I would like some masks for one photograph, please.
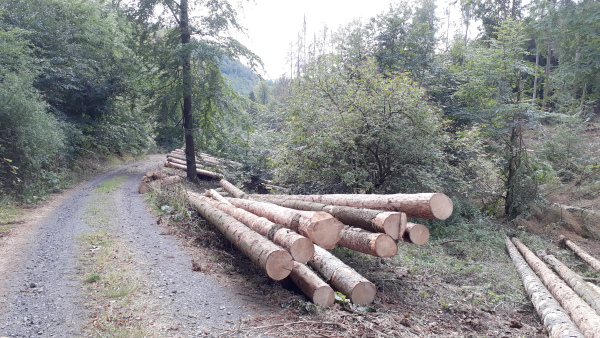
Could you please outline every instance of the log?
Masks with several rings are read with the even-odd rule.
[[[234,162],[223,159],[217,158],[213,156],[203,153],[200,152],[196,154],[197,156],[196,158],[200,157],[200,159],[204,162],[209,163],[215,165],[221,165],[221,161],[223,161]],[[175,149],[172,153],[179,154],[185,154],[183,150],[179,149]]]
[[[337,244],[340,246],[374,256],[379,257],[392,257],[396,255],[398,251],[398,244],[390,236],[382,233],[375,233],[367,231],[363,229],[350,227],[346,226],[340,233],[340,239]]]
[[[513,238],[512,241],[521,253],[527,262],[537,275],[546,287],[569,315],[581,333],[588,338],[600,338],[600,316],[585,302],[564,282],[557,276],[532,252],[522,243],[517,238]]]
[[[162,179],[157,180],[149,182],[141,182],[138,188],[138,192],[141,194],[144,194],[152,190],[157,188],[161,188],[165,186],[175,184],[181,181],[183,179],[179,176],[169,176]]]
[[[187,165],[187,162],[184,160],[176,158],[169,156],[167,156],[167,161],[173,163],[184,165]],[[196,163],[197,167],[201,167],[202,165],[200,163]]]
[[[258,233],[266,237],[289,252],[294,260],[303,263],[308,262],[314,254],[314,246],[311,240],[289,229],[285,228],[266,219],[253,214],[243,209],[237,208],[230,203],[223,203],[192,193],[188,193],[194,196],[209,203],[220,210],[225,212]]]
[[[187,197],[189,201],[202,216],[212,224],[233,244],[255,264],[261,268],[272,280],[282,280],[288,276],[293,268],[293,263],[291,255],[288,252],[249,228],[226,213],[212,206],[194,194],[187,193]]]
[[[453,208],[453,203],[445,194],[439,193],[423,193],[419,194],[396,194],[386,195],[364,194],[340,194],[318,195],[277,195],[278,197],[286,199],[307,201],[331,205],[336,205],[368,209],[392,211],[403,212],[409,217],[445,220],[452,214]],[[260,198],[261,195],[250,195],[252,198],[256,197]]]
[[[340,233],[344,225],[329,214],[324,212],[304,211],[300,211],[279,206],[269,203],[236,198],[227,198],[228,201],[237,207],[246,210],[259,216],[264,217],[275,223],[280,224],[308,238],[314,243],[326,249],[333,249],[340,238]]]
[[[550,265],[571,288],[600,315],[600,295],[593,289],[588,286],[581,276],[574,272],[552,255],[548,255],[543,251],[539,251],[538,254],[546,263]]]
[[[414,223],[408,222],[406,226],[406,229],[401,239],[405,242],[412,243],[418,245],[422,245],[426,243],[430,237],[430,233],[427,227],[421,224]]]
[[[559,242],[570,249],[578,256],[588,264],[596,271],[600,272],[600,261],[575,244],[574,242],[565,237],[561,235]]]
[[[306,295],[316,304],[325,307],[331,307],[334,303],[334,293],[333,289],[304,264],[294,261],[294,267],[290,275],[290,278],[302,291]]]
[[[218,192],[216,190],[210,189],[205,192],[205,196],[210,197],[218,201],[218,202],[231,205],[232,204],[228,201]]]
[[[344,224],[363,229],[368,231],[385,233],[395,240],[398,241],[406,226],[406,214],[402,212],[384,212],[376,210],[342,206],[328,205],[321,203],[311,202],[296,200],[288,200],[279,198],[279,195],[269,196],[271,195],[253,195],[253,199],[267,201],[285,207],[299,210],[312,211],[324,211],[335,217]]]
[[[574,337],[584,337],[571,320],[566,312],[546,288],[541,281],[532,270],[513,244],[507,236],[505,242],[507,250],[515,266],[524,286],[525,290],[529,297],[543,325],[548,332],[549,336],[553,338]]]
[[[168,177],[168,176],[166,173],[162,172],[147,171],[145,175],[145,177],[146,177],[151,181],[162,179]]]
[[[219,183],[224,189],[234,197],[237,198],[246,198],[247,194],[241,190],[236,187],[231,183],[225,179],[221,179]]]
[[[183,163],[180,163],[186,165],[187,163],[186,158],[184,154],[183,155],[170,153],[170,154],[167,155],[167,160],[171,162],[179,163],[178,161],[183,161]],[[196,161],[197,166],[203,166],[203,163],[201,162],[196,158],[195,163]],[[173,160],[178,160],[176,161]]]
[[[211,171],[200,169],[196,169],[197,174],[200,175],[213,178],[223,178],[223,175]],[[167,161],[164,165],[166,167],[170,167],[185,170],[186,170],[188,166],[175,163],[172,163]]]
[[[344,263],[332,254],[320,247],[315,246],[315,253],[313,258],[308,264],[321,274],[334,288],[348,297],[353,303],[361,305],[369,304],[374,301],[376,293],[376,288],[374,284],[370,282],[353,269]]]

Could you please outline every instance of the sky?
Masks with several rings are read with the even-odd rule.
[[[394,1],[386,0],[311,0],[293,1],[271,0],[255,0],[244,3],[243,10],[238,13],[238,19],[247,31],[247,36],[236,36],[242,43],[261,58],[265,67],[265,72],[261,75],[267,79],[276,79],[285,73],[289,73],[289,65],[286,65],[286,57],[289,51],[291,43],[296,41],[298,34],[302,29],[304,18],[306,18],[307,28],[307,36],[313,36],[313,32],[320,32],[325,24],[329,30],[335,31],[342,25],[346,25],[356,18],[361,18],[365,21],[387,10]],[[437,0],[438,6],[438,17],[442,15],[443,9],[447,7],[448,0]]]

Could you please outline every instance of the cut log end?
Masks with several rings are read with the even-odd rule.
[[[310,219],[313,226],[311,241],[325,249],[333,249],[339,240],[340,238],[340,233],[344,226],[344,225],[335,218],[329,214],[324,212],[315,212],[314,216]]]
[[[404,213],[392,212],[382,213],[377,216],[373,222],[377,222],[381,221],[383,232],[388,235],[394,240],[398,241],[402,232],[403,234],[406,224],[406,216]]]
[[[281,250],[279,251],[275,251],[270,254],[267,260],[265,267],[268,276],[273,280],[277,281],[281,280],[285,278],[289,275],[293,268],[293,261],[291,255],[287,251]]]
[[[376,256],[379,257],[392,257],[396,255],[398,251],[398,246],[396,242],[389,236],[383,235],[377,237],[375,244]]]
[[[418,245],[422,245],[426,243],[429,239],[430,233],[427,227],[421,224],[412,223],[408,223],[406,230],[403,236],[403,241],[411,243]]]
[[[444,194],[438,193],[432,196],[430,200],[430,204],[431,212],[435,218],[440,220],[444,220],[451,216],[453,211],[453,203],[449,197]]]
[[[350,295],[350,298],[354,304],[361,305],[365,305],[370,304],[374,301],[376,293],[376,288],[374,284],[370,282],[360,282],[354,287]]]
[[[293,260],[300,263],[305,263],[312,259],[314,255],[314,247],[313,243],[310,239],[306,238],[302,238],[295,240],[293,245],[289,249],[289,251],[292,256]]]
[[[334,293],[332,289],[329,285],[325,285],[317,288],[314,292],[313,299],[312,299],[315,304],[325,307],[330,307],[334,304],[335,296],[334,298]]]

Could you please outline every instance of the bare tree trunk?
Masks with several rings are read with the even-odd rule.
[[[535,102],[535,100],[537,95],[538,77],[537,69],[539,66],[540,53],[537,44],[536,45],[536,59],[535,63],[536,65],[536,69],[534,77],[533,91],[533,95],[532,97]]]
[[[582,334],[588,338],[600,338],[600,316],[586,303],[566,284],[557,276],[532,252],[522,243],[516,238],[511,239],[530,266],[536,273],[548,289],[570,316]]]
[[[288,276],[293,268],[293,260],[289,253],[266,238],[260,235],[224,212],[212,206],[208,203],[195,196],[188,193],[187,197],[189,201],[203,217],[216,227],[222,234],[254,263],[266,272],[269,277],[275,280],[280,280]]]
[[[187,165],[187,177],[189,181],[197,181],[195,157],[195,151],[193,135],[192,102],[192,87],[191,64],[191,52],[186,45],[189,44],[191,35],[190,33],[188,13],[188,0],[180,0],[180,18],[181,40],[183,51],[182,69],[183,89],[183,121],[185,140],[185,149]]]
[[[581,338],[583,336],[571,320],[566,312],[554,298],[526,262],[512,243],[508,237],[505,241],[507,250],[520,276],[526,292],[530,299],[550,337],[554,338],[573,337]]]

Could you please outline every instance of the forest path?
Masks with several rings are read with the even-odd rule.
[[[117,167],[54,198],[43,206],[33,209],[0,245],[0,337],[52,337],[122,335],[128,335],[185,337],[209,334],[216,328],[229,329],[233,323],[248,316],[245,304],[208,275],[192,271],[191,257],[183,251],[174,236],[164,236],[163,230],[147,210],[143,198],[137,191],[140,179],[147,170],[158,167],[165,155],[155,155],[148,160]],[[98,272],[99,281],[84,283],[84,277],[94,271]]]

